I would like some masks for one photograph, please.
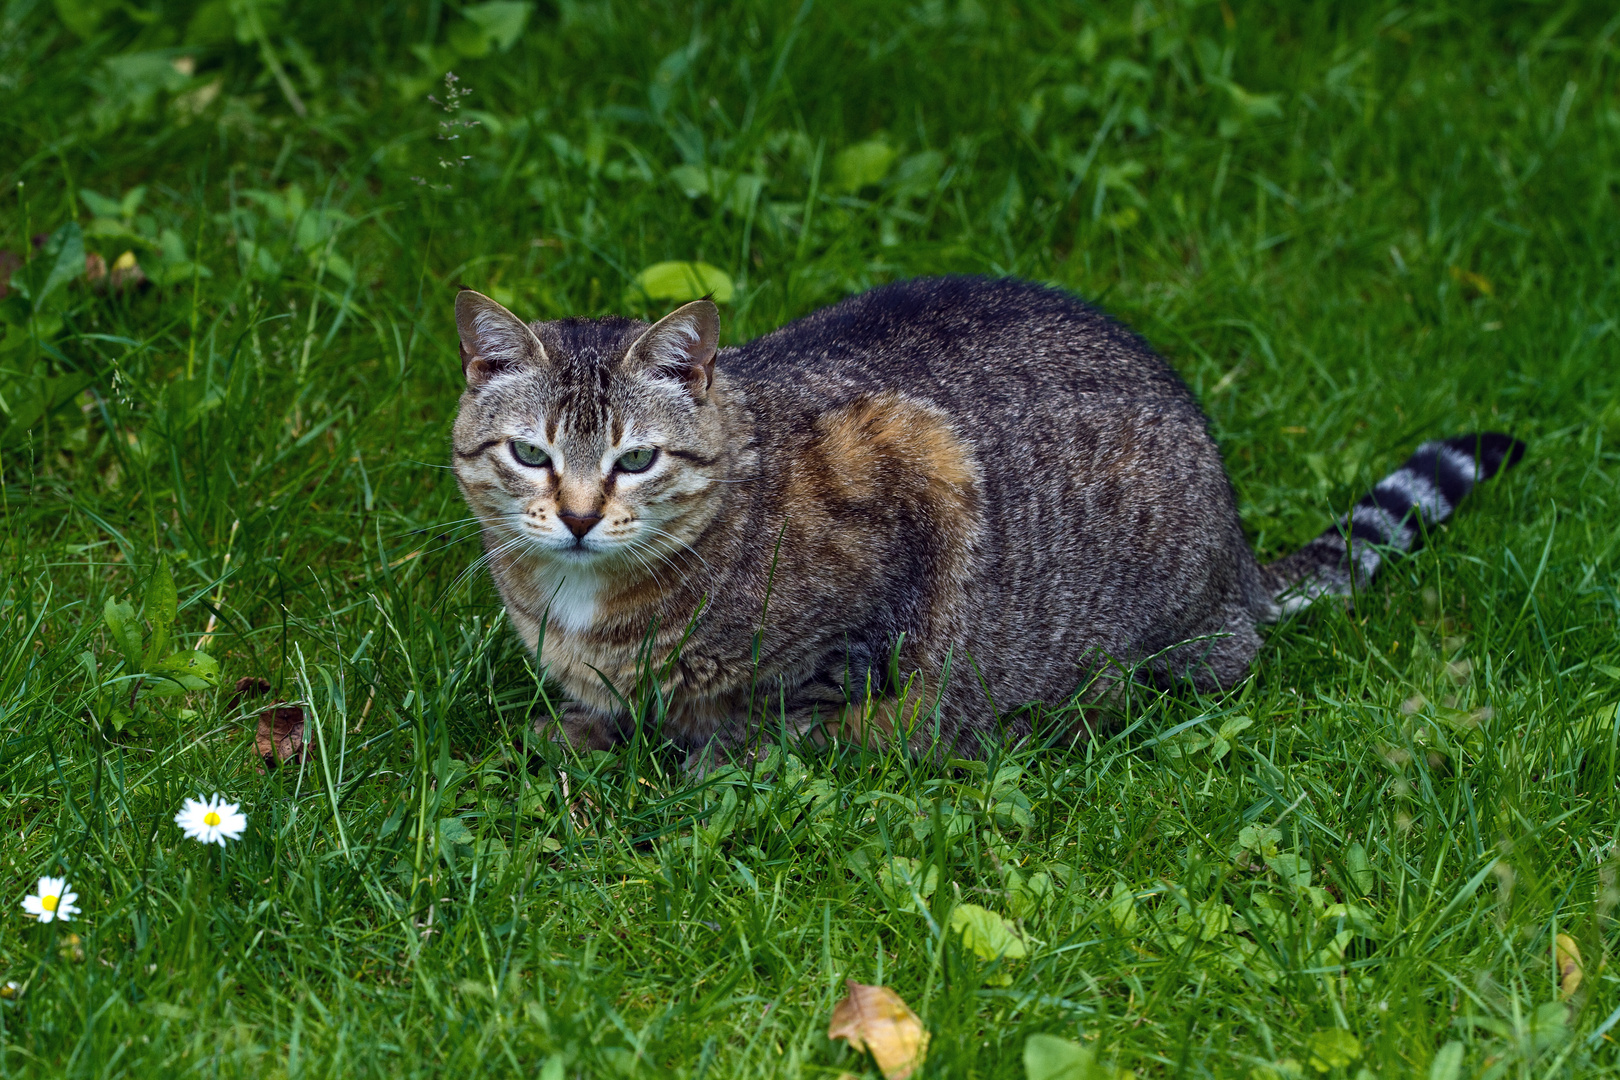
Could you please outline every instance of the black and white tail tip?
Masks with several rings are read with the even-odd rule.
[[[1410,551],[1425,528],[1445,520],[1476,484],[1519,462],[1525,451],[1525,443],[1502,433],[1479,433],[1426,442],[1408,460],[1385,478],[1332,527],[1298,551],[1271,566],[1278,579],[1278,614],[1296,611],[1323,594],[1344,595],[1367,584],[1379,568],[1385,550]]]

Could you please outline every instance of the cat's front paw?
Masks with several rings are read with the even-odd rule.
[[[749,772],[770,761],[770,751],[775,747],[763,747],[732,744],[715,738],[700,748],[690,750],[686,753],[683,764],[684,771],[693,782],[702,782],[720,769],[734,768]]]
[[[611,718],[579,705],[568,705],[556,720],[544,715],[534,721],[534,728],[537,733],[568,746],[578,753],[596,750],[611,750],[619,741],[619,727]]]

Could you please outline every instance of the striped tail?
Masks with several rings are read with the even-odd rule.
[[[1420,446],[1408,461],[1377,484],[1374,489],[1334,525],[1304,547],[1265,568],[1272,581],[1278,616],[1302,609],[1321,595],[1346,595],[1366,585],[1377,572],[1386,550],[1410,551],[1424,529],[1445,520],[1476,484],[1517,463],[1523,456],[1526,444],[1503,433],[1479,433],[1428,442]]]

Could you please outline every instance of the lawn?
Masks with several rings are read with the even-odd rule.
[[[0,239],[12,283],[0,307],[0,1076],[878,1077],[878,1066],[826,1032],[846,979],[893,988],[932,1033],[922,1077],[1024,1077],[1030,1036],[1070,1039],[1075,1077],[1580,1077],[1620,1073],[1616,906],[1620,858],[1620,18],[1604,3],[1416,5],[815,0],[678,4],[258,0],[6,0],[0,22]],[[723,342],[743,341],[854,291],[909,275],[963,272],[1030,277],[1069,287],[1139,329],[1181,372],[1211,415],[1253,543],[1269,559],[1307,541],[1425,438],[1491,428],[1527,439],[1530,453],[1348,606],[1329,604],[1273,628],[1252,677],[1229,694],[1149,696],[1091,745],[1009,748],[980,763],[779,749],[763,769],[691,779],[658,740],[655,702],[632,746],[576,759],[526,733],[558,700],[508,630],[447,466],[460,374],[451,304],[464,283],[532,318],[667,311],[691,285],[647,269],[684,260],[722,297]],[[186,839],[173,820],[186,798],[220,793],[242,806],[247,829],[223,848]],[[20,905],[42,875],[67,877],[81,910],[74,921],[35,922]]]

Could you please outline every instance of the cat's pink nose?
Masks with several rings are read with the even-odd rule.
[[[558,517],[576,538],[582,538],[602,519],[602,515],[593,513],[576,513],[571,511],[559,510]]]

